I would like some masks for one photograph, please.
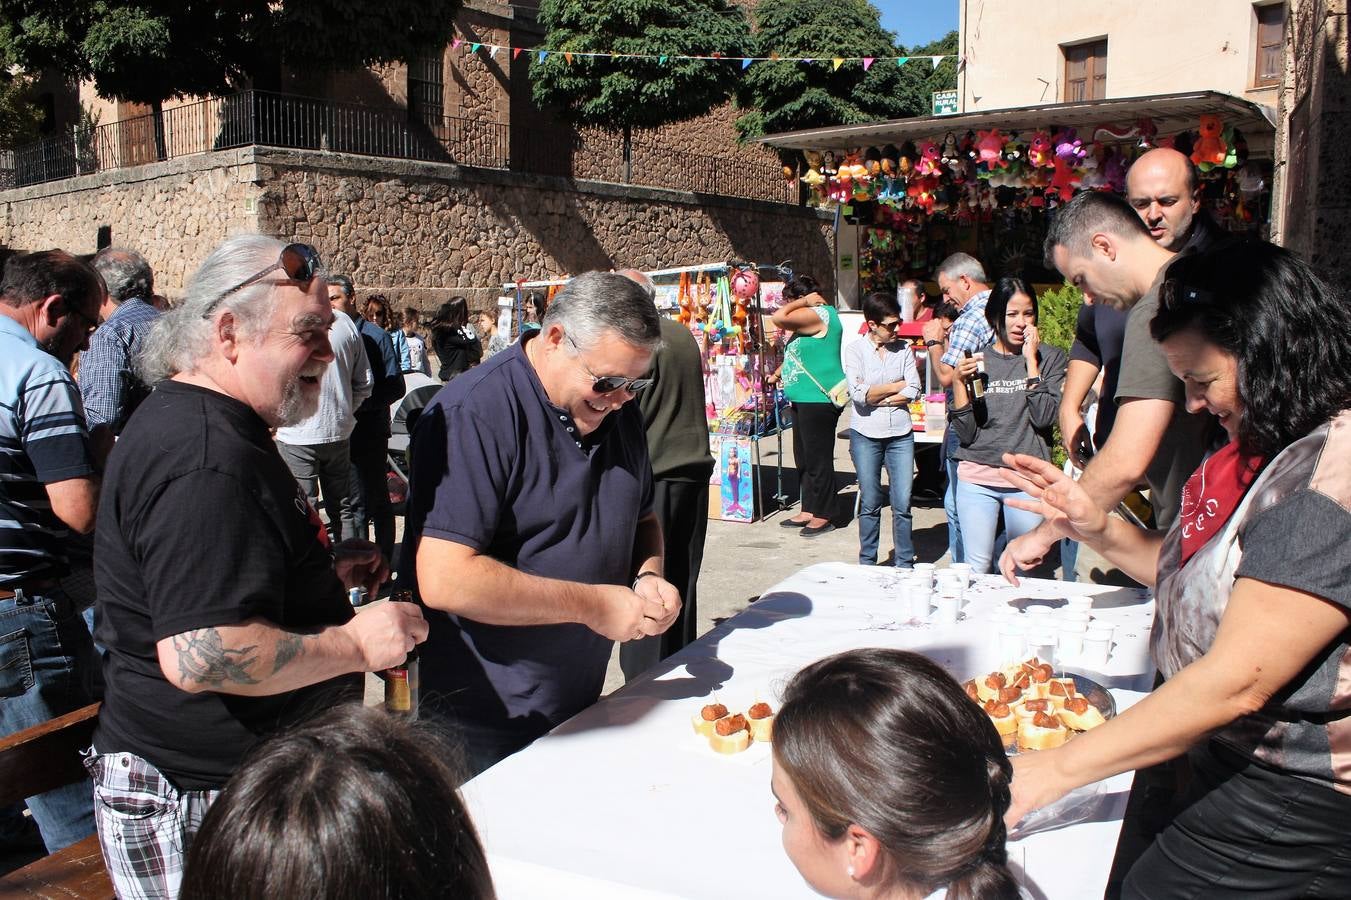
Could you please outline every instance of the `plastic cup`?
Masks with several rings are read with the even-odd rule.
[[[937,624],[950,625],[956,624],[961,605],[961,597],[949,594],[939,595],[935,600],[935,610],[934,619]]]
[[[1020,616],[1003,620],[999,625],[997,635],[999,657],[1001,661],[1010,662],[1019,660],[1024,657],[1026,647],[1027,625],[1021,620],[1026,617]]]
[[[1115,626],[1108,623],[1093,622],[1088,628],[1084,636],[1081,659],[1086,665],[1104,667],[1110,658],[1110,654]]]
[[[945,569],[938,576],[936,580],[936,589],[941,593],[948,593],[959,597],[963,597],[966,589],[966,585],[964,581],[959,578],[951,576],[944,576]]]
[[[914,576],[926,580],[928,585],[932,588],[935,568],[934,564],[930,563],[915,563],[912,569]]]
[[[1036,656],[1044,662],[1050,663],[1054,666],[1056,661],[1058,645],[1058,637],[1055,631],[1039,626],[1033,626],[1029,631],[1027,637],[1027,652],[1029,656]]]
[[[1083,654],[1085,633],[1083,629],[1062,626],[1058,634],[1058,652],[1061,658],[1078,657]]]
[[[1091,610],[1093,603],[1093,597],[1089,596],[1073,596],[1066,599],[1066,605],[1062,608],[1068,612],[1078,612],[1087,613]]]
[[[1033,622],[1039,622],[1043,624],[1050,624],[1053,610],[1048,606],[1036,604],[1034,605],[1029,605],[1026,610],[1026,615],[1030,617]]]
[[[1062,630],[1072,626],[1081,633],[1087,631],[1091,621],[1089,614],[1083,612],[1070,611],[1064,612],[1059,616]]]
[[[930,613],[931,599],[931,590],[923,585],[913,584],[909,586],[908,600],[910,617],[916,619],[927,619]]]
[[[962,563],[954,563],[948,567],[947,571],[955,573],[961,576],[964,587],[969,586],[972,578],[972,569],[970,564]]]

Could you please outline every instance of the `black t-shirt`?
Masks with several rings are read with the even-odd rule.
[[[107,687],[94,744],[101,753],[132,752],[152,763],[182,790],[219,789],[258,738],[360,691],[360,676],[348,676],[279,695],[250,698],[206,691],[192,695],[164,679],[155,646],[158,640],[188,631],[238,623],[256,616],[297,631],[346,622],[353,614],[300,487],[278,453],[264,421],[248,406],[215,391],[175,382],[163,382],[133,415],[111,455],[104,483],[96,530],[97,641],[106,648],[104,671]]]

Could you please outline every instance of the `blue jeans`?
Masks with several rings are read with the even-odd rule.
[[[962,532],[956,500],[956,488],[958,481],[957,470],[959,461],[951,457],[959,444],[955,430],[950,427],[946,429],[941,451],[947,478],[944,496],[944,508],[947,521],[950,563],[970,562],[965,557]]]
[[[75,603],[58,587],[40,596],[19,590],[13,598],[0,600],[0,735],[10,735],[95,702],[86,680],[99,663],[91,637]],[[49,853],[57,851],[94,833],[91,785],[85,782],[60,788],[26,799]]]
[[[958,481],[956,492],[956,504],[959,516],[963,524],[962,533],[966,563],[971,565],[973,574],[988,574],[991,569],[1000,509],[1003,509],[1007,538],[1011,541],[1037,527],[1042,521],[1042,516],[1006,505],[1011,498],[1030,500],[1029,494],[1011,487],[1001,488]]]
[[[881,477],[882,468],[885,463],[889,481],[889,499],[892,512],[894,563],[896,567],[911,568],[913,561],[911,495],[914,473],[914,434],[883,438],[866,437],[850,430],[850,453],[856,470],[860,492],[860,507],[858,517],[860,546],[859,563],[865,565],[877,565],[881,512],[884,499]]]
[[[1062,572],[1062,581],[1073,582],[1077,580],[1076,568],[1078,552],[1080,546],[1079,542],[1064,538],[1060,540]]]

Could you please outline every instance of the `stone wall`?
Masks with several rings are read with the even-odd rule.
[[[1346,248],[1351,245],[1351,165],[1347,165],[1345,148],[1351,145],[1351,26],[1348,22],[1348,0],[1294,0],[1289,6],[1287,25],[1287,69],[1281,94],[1276,156],[1285,163],[1279,171],[1277,202],[1283,207],[1277,239],[1311,262],[1347,290],[1351,290],[1351,257]]]
[[[76,253],[94,251],[98,227],[110,226],[114,243],[142,250],[155,268],[160,288],[172,298],[212,247],[230,233],[257,229],[314,244],[332,270],[350,272],[362,292],[386,292],[394,302],[430,309],[457,293],[466,295],[475,307],[489,306],[505,282],[548,278],[593,269],[630,265],[649,269],[737,258],[768,262],[793,259],[795,267],[829,281],[834,266],[831,219],[805,208],[672,191],[462,168],[457,166],[258,147],[211,153],[0,193],[0,242],[23,251],[60,245]]]

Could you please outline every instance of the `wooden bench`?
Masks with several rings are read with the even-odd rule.
[[[93,704],[0,740],[0,806],[11,804],[52,789],[87,780],[88,776],[83,766],[81,752],[90,746],[100,704]],[[107,900],[115,896],[105,868],[97,835],[92,836],[0,878],[0,898],[95,898]]]

